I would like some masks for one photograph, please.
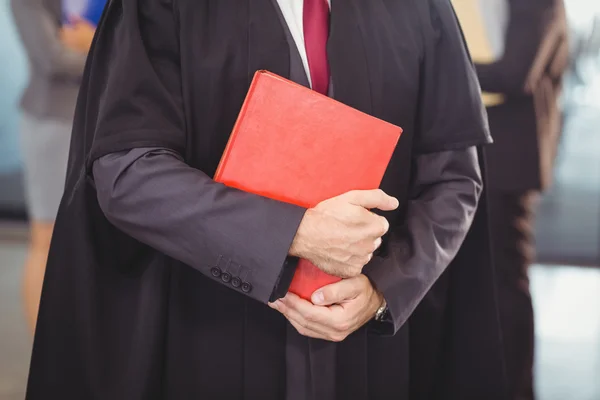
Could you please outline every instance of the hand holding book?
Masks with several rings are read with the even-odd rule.
[[[382,236],[389,230],[389,224],[386,219],[369,211],[371,209],[378,209],[384,211],[392,211],[398,207],[398,200],[377,189],[351,191],[320,203],[315,207],[308,210],[300,226],[290,250],[290,254],[310,261],[321,270],[327,274],[341,278],[351,278],[360,275],[364,266],[372,259],[374,253],[382,243]]]
[[[318,288],[340,281],[340,277],[353,277],[359,275],[377,247],[388,228],[387,221],[369,211],[369,209],[394,210],[399,203],[378,189],[401,134],[402,129],[269,72],[259,70],[255,75],[215,175],[216,181],[241,190],[303,207],[308,209],[288,253],[300,257],[289,291],[308,301]]]

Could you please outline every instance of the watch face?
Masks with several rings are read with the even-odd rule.
[[[382,306],[382,307],[378,309],[376,313],[375,318],[376,321],[380,321],[384,318],[387,313],[387,306]]]
[[[386,306],[386,308],[382,314],[381,320],[387,320],[389,317],[389,310]]]

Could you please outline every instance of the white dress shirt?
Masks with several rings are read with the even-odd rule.
[[[291,33],[292,36],[298,48],[309,82],[312,85],[304,39],[303,24],[303,10],[304,0],[277,0],[279,6]],[[330,7],[331,5],[331,0],[326,0]]]

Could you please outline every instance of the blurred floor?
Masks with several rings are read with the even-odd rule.
[[[0,400],[23,400],[30,350],[31,339],[22,313],[20,293],[21,273],[25,257],[26,246],[20,241],[12,240],[0,242]]]
[[[600,290],[600,270],[587,268],[535,266],[532,270],[532,289],[537,312],[538,355],[537,369],[539,400],[600,400]],[[23,400],[28,360],[30,353],[30,341],[21,312],[20,291],[21,266],[25,256],[25,246],[21,240],[15,239],[0,241],[0,400]],[[0,226],[0,238],[3,231]],[[17,236],[23,236],[21,231]]]
[[[600,400],[600,270],[588,268],[560,267],[534,267],[531,276],[531,282],[536,314],[537,352],[536,369],[539,400]]]
[[[25,211],[25,200],[23,179],[22,172],[18,169],[12,169],[10,170],[0,171],[0,188],[2,188],[0,196],[0,218],[4,217],[23,216]]]

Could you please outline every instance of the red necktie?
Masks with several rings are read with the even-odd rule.
[[[303,27],[305,44],[313,91],[314,90],[327,96],[330,80],[330,73],[327,55],[327,42],[329,31],[329,21],[330,13],[328,0],[304,0],[303,13]]]

